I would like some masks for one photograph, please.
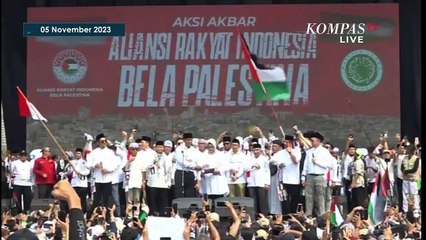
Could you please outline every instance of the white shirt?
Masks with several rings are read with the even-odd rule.
[[[366,173],[367,179],[367,181],[370,183],[374,183],[376,180],[378,173],[379,168],[375,160],[370,158],[369,156],[366,156],[364,160],[365,160],[366,165],[367,169],[367,175]]]
[[[129,189],[134,188],[140,188],[142,187],[143,175],[142,173],[147,171],[147,167],[150,163],[154,162],[157,158],[157,153],[153,150],[150,148],[147,149],[138,151],[138,152],[135,158],[130,164],[129,171],[130,169],[129,176],[129,183],[128,185]]]
[[[169,158],[172,163],[171,181],[171,185],[174,185],[174,180],[176,168],[176,163],[173,161],[174,157],[174,152],[170,152],[168,155],[165,153],[164,152],[164,157],[167,158]]]
[[[324,175],[326,181],[328,185],[331,185],[331,182],[336,182],[336,177],[337,166],[338,168],[337,162],[333,156],[332,162],[331,160],[330,164],[331,164],[327,171],[326,175]],[[329,180],[328,178],[329,176]]]
[[[112,174],[111,172],[112,184],[118,184],[120,181],[120,174],[122,174],[123,173],[120,167],[122,163],[122,156],[118,153],[115,155],[114,162],[111,163],[112,166],[111,167],[113,170]]]
[[[284,167],[281,169],[282,173],[282,182],[285,184],[300,184],[300,173],[299,169],[301,156],[300,148],[296,148],[292,150],[292,154],[296,157],[296,163],[291,160],[291,156],[289,152],[285,149],[281,150],[280,153],[282,157],[281,161],[284,161],[281,163],[284,163]]]
[[[90,173],[90,169],[87,167],[87,163],[86,160],[82,159],[75,159],[71,160],[71,162],[77,172],[78,171],[82,176],[82,177],[77,175],[71,166],[68,169],[69,176],[71,173],[71,185],[74,187],[88,187],[88,181],[87,177]]]
[[[247,179],[247,187],[260,187],[264,188],[266,184],[267,185],[271,185],[271,178],[270,174],[269,161],[267,157],[261,154],[258,158],[253,157],[253,158],[247,160],[247,169],[250,173],[250,175]],[[257,165],[255,164],[259,165],[259,169],[253,166]]]
[[[199,190],[200,194],[217,195],[225,195],[229,193],[229,189],[227,180],[225,175],[227,169],[226,164],[226,160],[223,152],[217,150],[213,153],[209,153],[206,149],[205,153],[207,154],[203,154],[204,158],[200,160],[199,164],[202,166],[203,170],[208,169],[217,169],[220,173],[220,175],[215,175],[212,173],[207,173],[202,175],[201,180],[201,186]]]
[[[336,159],[335,166],[335,167],[332,172],[332,181],[334,181],[336,186],[341,186],[342,182],[342,163],[340,159]]]
[[[226,177],[227,175],[228,184],[235,184],[246,183],[245,169],[248,161],[249,157],[243,153],[244,152],[238,151],[237,153],[233,153],[232,151],[226,155],[228,156],[227,161],[227,170]],[[231,171],[236,171],[236,175],[237,179],[234,181],[231,180]]]
[[[320,146],[316,148],[310,148],[306,153],[306,157],[304,163],[304,167],[302,173],[302,181],[305,180],[307,175],[310,174],[326,174],[328,169],[332,167],[332,161],[335,161],[333,156],[331,154],[328,149],[327,149],[322,146]],[[316,160],[315,165],[312,161],[313,156],[314,158],[315,156]]]
[[[353,162],[354,158],[354,156],[350,156],[347,154],[345,154],[343,160],[343,176],[346,180],[350,180],[351,179],[349,175],[350,174],[351,174],[352,169],[349,169],[349,168]]]
[[[11,162],[11,172],[13,177],[14,175],[13,185],[24,186],[32,186],[31,175],[32,177],[32,164],[28,161],[24,161],[24,162],[18,159],[18,160]]]
[[[118,170],[118,181],[119,183],[124,181],[125,179],[125,175],[123,170],[122,172],[122,169],[125,165],[127,162],[127,150],[122,150],[121,148],[117,148],[117,150],[116,152],[120,157],[121,162]]]
[[[207,149],[203,152],[199,151],[199,149],[197,149],[197,155],[196,159],[197,165],[201,166],[203,165],[205,161],[204,160],[207,156],[208,155],[208,151]],[[201,177],[201,171],[195,171],[196,179],[200,179]],[[224,158],[226,155],[227,154],[224,151],[222,152],[221,153]]]
[[[403,179],[403,174],[401,170],[401,166],[404,158],[405,158],[406,155],[398,155],[396,165],[397,163],[397,177],[401,179]]]
[[[96,164],[102,163],[102,168],[109,172],[113,170],[115,166],[115,165],[110,163],[116,162],[115,161],[115,153],[110,149],[106,147],[102,149],[98,147],[91,152],[87,155],[87,167],[92,170],[93,170],[93,173],[92,178],[94,178],[94,182],[97,183],[105,183],[112,182],[112,177],[111,173],[102,173],[101,169],[97,168],[95,168]]]
[[[175,162],[176,170],[191,171],[197,166],[197,164],[198,150],[192,146],[188,148],[187,148],[185,144],[182,144],[176,148],[173,161]]]
[[[147,185],[150,187],[157,188],[168,188],[171,186],[171,182],[173,169],[172,159],[164,154],[160,154],[162,155],[157,154],[157,158],[153,159],[148,163],[147,172],[148,181]]]

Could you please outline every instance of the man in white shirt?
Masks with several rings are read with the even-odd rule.
[[[268,193],[270,213],[274,215],[278,214],[282,214],[282,203],[284,200],[283,192],[284,194],[284,188],[282,182],[282,175],[281,170],[278,166],[279,164],[284,162],[284,152],[283,148],[284,144],[279,140],[275,140],[271,143],[272,147],[272,151],[270,160],[270,164],[269,169],[270,167],[271,184]]]
[[[316,207],[316,216],[319,216],[325,213],[325,191],[326,183],[325,174],[327,173],[327,169],[331,167],[333,158],[328,150],[322,146],[321,142],[325,139],[319,132],[312,132],[308,136],[304,136],[310,138],[312,146],[306,153],[306,159],[304,163],[304,168],[302,174],[302,184],[305,188],[306,192],[305,200],[306,198],[306,210],[305,215],[309,216],[313,214],[314,206]]]
[[[141,193],[142,188],[142,201],[146,201],[146,185],[148,181],[147,173],[150,169],[147,168],[153,163],[158,161],[157,153],[150,148],[151,138],[147,136],[142,136],[141,141],[139,145],[140,149],[138,152],[134,161],[130,163],[130,169],[129,190],[127,193],[127,203],[137,207],[136,214],[138,214],[140,205]]]
[[[227,165],[228,169],[227,173],[227,177],[229,189],[229,197],[245,197],[245,193],[246,177],[245,169],[249,158],[249,156],[244,154],[240,149],[240,142],[235,138],[232,142],[231,149],[227,155]]]
[[[142,172],[146,170],[143,167],[143,161],[136,161],[136,157],[139,150],[139,143],[134,142],[129,145],[127,158],[125,162],[122,162],[121,168],[124,174],[124,180],[123,187],[125,192],[126,204],[126,209],[133,205],[133,201],[136,200],[138,204],[140,201],[140,197],[142,185]]]
[[[176,149],[173,159],[175,163],[176,169],[174,178],[175,180],[175,189],[174,187],[175,198],[192,197],[196,197],[196,191],[199,187],[199,182],[196,178],[196,171],[202,170],[197,161],[198,154],[197,149],[192,146],[192,140],[193,136],[192,133],[184,133],[183,136],[184,144],[179,145]]]
[[[88,180],[87,178],[90,173],[90,169],[87,167],[87,163],[83,156],[83,148],[77,148],[74,154],[74,158],[70,162],[72,167],[68,168],[68,175],[70,176],[71,184],[74,189],[79,196],[83,212],[86,213],[87,209],[86,208],[87,204],[86,201],[88,193]]]
[[[148,203],[150,208],[150,212],[157,212],[161,216],[166,213],[166,208],[169,202],[168,199],[168,192],[171,186],[172,170],[172,159],[165,156],[164,149],[164,141],[156,141],[155,150],[157,158],[148,159],[147,165],[148,167],[147,171],[148,181],[147,183],[148,187]]]
[[[114,169],[111,163],[115,162],[115,155],[113,151],[107,147],[107,137],[102,133],[96,136],[98,147],[91,152],[87,156],[87,167],[93,171],[93,175],[92,178],[94,179],[95,187],[94,197],[93,204],[93,208],[100,206],[107,207],[111,201],[112,195],[112,173]]]
[[[379,167],[377,163],[378,162],[378,158],[375,152],[375,148],[374,146],[368,148],[368,156],[365,157],[365,161],[367,170],[366,174],[368,183],[368,195],[370,196],[372,192],[377,177],[379,173]]]
[[[163,157],[167,159],[165,160],[168,161],[172,162],[171,177],[171,186],[169,190],[168,191],[168,206],[172,206],[172,201],[174,197],[174,190],[175,184],[174,180],[175,172],[175,164],[173,161],[174,152],[172,152],[173,146],[173,142],[170,140],[166,140],[164,143]]]
[[[288,205],[283,207],[283,214],[293,213],[297,213],[297,207],[300,202],[301,190],[300,183],[299,166],[301,155],[300,148],[295,148],[293,144],[294,137],[290,135],[285,135],[284,147],[283,152],[283,159],[281,170],[282,175],[280,180],[284,184],[284,188],[287,194],[287,201],[282,203]]]
[[[347,199],[347,206],[348,212],[351,212],[354,206],[352,206],[351,189],[350,184],[351,186],[352,180],[352,175],[353,163],[355,159],[355,154],[356,148],[353,142],[354,139],[352,134],[351,133],[348,137],[347,142],[345,147],[345,151],[342,158],[343,164],[343,181],[342,185],[344,186],[345,190],[345,195]]]
[[[332,188],[332,196],[336,198],[339,198],[341,192],[342,186],[342,162],[340,156],[340,152],[339,148],[335,147],[331,150],[331,153],[336,162],[336,167],[333,169],[332,174],[332,180],[331,184]]]
[[[32,169],[31,163],[27,159],[27,152],[23,149],[19,154],[19,159],[15,160],[16,161],[11,162],[11,174],[13,181],[13,191],[12,195],[20,213],[29,213],[31,205],[32,197],[32,193],[31,189],[32,185],[31,177]]]
[[[115,156],[114,161],[110,163],[111,165],[112,171],[111,176],[112,174],[112,183],[111,181],[112,187],[112,201],[110,204],[114,203],[116,207],[116,209],[115,216],[119,216],[119,214],[121,211],[119,188],[120,176],[122,172],[121,168],[120,167],[122,164],[122,156],[119,151],[115,145],[111,145],[107,147],[112,150],[114,152]]]
[[[247,185],[249,198],[250,197],[254,199],[254,209],[255,213],[261,213],[266,216],[269,212],[267,192],[269,188],[271,183],[271,179],[269,166],[269,162],[268,158],[264,155],[262,153],[260,144],[254,144],[252,147],[253,154],[252,158],[248,160],[248,165],[247,172],[251,173],[247,175]]]

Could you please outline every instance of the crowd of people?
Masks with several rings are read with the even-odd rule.
[[[182,239],[392,239],[421,238],[420,201],[419,195],[420,183],[421,146],[417,137],[413,143],[397,135],[393,146],[386,133],[381,135],[376,145],[365,148],[357,147],[353,134],[349,135],[342,152],[330,142],[326,142],[322,134],[315,131],[302,132],[295,126],[294,136],[287,135],[281,139],[275,137],[271,130],[267,136],[258,126],[254,128],[255,134],[244,137],[234,136],[225,131],[216,138],[195,137],[190,133],[182,133],[162,141],[146,136],[137,137],[138,131],[134,128],[130,134],[123,131],[120,141],[110,140],[103,132],[94,137],[85,133],[86,143],[84,147],[54,155],[49,147],[30,151],[12,151],[2,162],[2,197],[13,199],[8,209],[3,209],[2,239],[30,239],[29,234],[39,239],[148,239],[150,230],[144,224],[151,218],[162,217],[184,219]],[[186,215],[172,207],[173,199],[200,197],[204,207],[193,210]],[[224,197],[229,197],[225,205],[229,211],[229,219],[219,216],[209,202]],[[235,206],[232,202],[233,197],[251,197],[254,201],[254,220],[250,216],[248,206]],[[53,198],[60,200],[45,209],[33,209],[31,205],[32,198]],[[23,238],[17,238],[23,234],[28,234]]]

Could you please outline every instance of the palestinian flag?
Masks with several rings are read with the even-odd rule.
[[[74,59],[67,59],[63,62],[62,66],[63,72],[69,75],[72,75],[76,73],[78,69],[79,65]]]
[[[380,186],[381,193],[384,198],[387,198],[390,194],[389,195],[391,188],[391,184],[389,176],[389,172],[387,168],[386,170],[382,180],[381,181],[381,188]]]
[[[382,178],[380,174],[379,173],[377,177],[372,191],[368,208],[368,215],[371,221],[374,225],[376,225],[380,223],[384,220],[385,217],[386,199],[383,195],[383,193],[381,189],[383,185],[381,182],[382,182]]]
[[[251,75],[253,79],[252,81],[249,81],[252,87],[256,100],[260,101],[271,100],[269,101],[284,100],[288,100],[290,97],[290,91],[283,69],[276,67],[269,69],[259,69],[256,65],[252,58],[247,44],[241,32],[239,32],[240,39],[243,52],[245,59],[247,59]]]
[[[330,221],[333,225],[337,227],[341,225],[344,221],[344,220],[341,213],[339,208],[337,205],[337,198],[334,197],[333,201],[331,205],[330,212],[331,210]]]
[[[420,177],[417,181],[417,189],[420,190],[421,188],[421,179]]]

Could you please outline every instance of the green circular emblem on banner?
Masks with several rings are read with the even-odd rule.
[[[372,52],[368,50],[362,49],[351,51],[343,60],[341,66],[341,76],[345,84],[351,89],[357,91],[369,91],[378,85],[382,78],[383,72],[383,67],[381,62],[379,58]]]

